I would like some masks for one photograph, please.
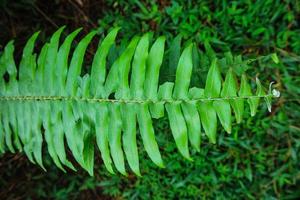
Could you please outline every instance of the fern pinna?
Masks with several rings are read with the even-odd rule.
[[[107,73],[107,57],[111,48],[115,43],[115,39],[119,29],[115,28],[107,35],[99,46],[94,56],[91,68],[91,73],[81,77],[81,70],[86,49],[96,32],[92,32],[85,36],[76,46],[69,63],[68,60],[72,42],[81,29],[73,32],[66,37],[63,43],[59,46],[59,41],[63,28],[60,28],[42,48],[38,55],[33,52],[38,33],[34,34],[28,41],[24,49],[18,71],[13,58],[14,47],[13,42],[9,42],[2,53],[0,60],[0,138],[0,152],[11,151],[24,151],[31,162],[39,164],[43,169],[42,154],[42,144],[44,139],[49,153],[55,164],[64,172],[66,167],[76,170],[73,165],[66,157],[66,144],[72,153],[75,159],[89,174],[93,175],[94,155],[94,147],[98,146],[105,166],[109,172],[114,173],[113,164],[118,171],[126,176],[125,163],[125,157],[134,174],[140,175],[138,151],[136,137],[138,127],[144,147],[151,160],[159,167],[165,167],[155,137],[152,118],[162,118],[166,112],[174,139],[180,153],[188,160],[192,160],[189,151],[189,144],[198,151],[200,150],[201,132],[203,130],[211,143],[216,143],[217,123],[218,119],[227,132],[230,133],[232,121],[231,113],[234,113],[237,123],[241,123],[244,113],[244,109],[246,102],[250,107],[252,117],[256,112],[261,98],[265,99],[270,109],[270,99],[275,94],[266,93],[258,79],[256,79],[257,90],[254,95],[245,74],[241,75],[240,85],[236,78],[236,74],[230,67],[223,82],[217,58],[212,60],[204,88],[190,87],[193,63],[192,55],[193,43],[189,44],[182,52],[177,66],[175,82],[166,82],[159,86],[159,72],[163,61],[165,48],[165,38],[159,36],[151,46],[148,34],[133,38],[123,52],[115,60]],[[6,73],[10,76],[8,80],[4,78]]]

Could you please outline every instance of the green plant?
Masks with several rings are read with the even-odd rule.
[[[177,64],[175,82],[169,82],[159,85],[159,73],[164,56],[165,37],[158,37],[150,48],[150,34],[145,34],[141,37],[135,36],[113,61],[107,74],[107,58],[111,54],[117,54],[110,51],[115,44],[115,39],[119,28],[113,29],[100,44],[95,54],[91,68],[91,73],[80,76],[86,48],[97,32],[93,31],[84,37],[75,48],[69,65],[68,60],[72,41],[81,29],[79,29],[68,35],[60,47],[59,39],[64,27],[54,33],[49,42],[44,45],[39,55],[33,53],[35,42],[39,33],[34,34],[28,41],[23,51],[18,74],[13,56],[14,47],[13,42],[9,42],[0,58],[0,74],[2,78],[0,84],[1,117],[0,130],[0,150],[3,154],[7,149],[14,153],[16,148],[19,152],[24,150],[30,161],[39,164],[43,169],[42,154],[42,144],[44,135],[50,155],[57,166],[65,172],[64,165],[74,170],[73,164],[67,159],[64,138],[75,159],[89,174],[93,176],[94,156],[94,140],[96,142],[107,170],[114,174],[112,162],[120,173],[126,175],[124,153],[130,167],[136,175],[140,175],[138,153],[136,141],[136,124],[139,123],[139,130],[146,152],[154,163],[160,167],[164,167],[152,124],[152,118],[158,119],[164,116],[165,108],[167,113],[174,140],[179,151],[186,159],[191,160],[188,143],[199,152],[201,139],[201,126],[212,144],[216,142],[217,118],[227,132],[231,133],[231,115],[232,109],[238,124],[243,118],[245,100],[249,105],[252,117],[257,112],[260,98],[264,98],[270,111],[272,96],[278,96],[277,91],[271,91],[271,86],[267,94],[257,77],[256,82],[257,87],[255,96],[252,92],[246,76],[244,68],[234,65],[234,60],[231,54],[227,54],[226,58],[219,61],[208,44],[206,44],[211,61],[204,88],[194,87],[189,89],[193,65],[193,50],[196,44],[188,43],[181,54]],[[219,66],[225,63],[228,69],[223,83]],[[269,55],[274,61],[278,62],[277,55]],[[239,85],[236,76],[242,77]]]
[[[245,51],[246,48],[250,52],[258,49],[263,52],[270,51],[274,51],[273,48],[287,48],[298,54],[300,53],[298,36],[300,31],[298,22],[300,7],[299,1],[289,1],[283,2],[278,0],[258,1],[253,2],[249,1],[223,1],[179,0],[167,2],[160,0],[158,4],[152,1],[147,0],[143,1],[112,1],[108,0],[107,3],[111,8],[104,10],[105,14],[99,22],[100,25],[107,28],[113,25],[118,25],[127,30],[126,34],[131,35],[135,32],[147,30],[154,30],[167,36],[177,34],[181,34],[186,38],[192,38],[198,42],[209,41],[220,49],[226,50]],[[132,10],[137,11],[132,14]]]

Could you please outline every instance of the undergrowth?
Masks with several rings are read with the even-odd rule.
[[[299,159],[300,145],[299,110],[300,84],[299,29],[299,1],[283,1],[230,2],[224,1],[213,2],[203,1],[157,1],[155,5],[150,1],[106,1],[105,5],[94,9],[92,1],[86,1],[83,7],[78,6],[83,13],[62,1],[58,1],[50,6],[43,1],[25,1],[8,4],[3,1],[1,16],[1,39],[1,49],[11,39],[11,35],[16,36],[17,54],[20,55],[26,39],[36,30],[46,30],[47,34],[41,34],[41,41],[46,42],[48,35],[58,28],[53,23],[59,25],[68,24],[69,31],[79,26],[84,26],[85,33],[92,28],[92,24],[101,25],[97,32],[103,33],[113,26],[122,26],[121,34],[128,38],[137,33],[151,31],[158,35],[167,35],[167,46],[182,44],[189,38],[200,44],[210,43],[220,59],[230,48],[235,56],[241,54],[245,60],[276,52],[281,61],[276,65],[268,59],[262,59],[250,64],[247,71],[249,77],[258,77],[266,83],[274,81],[276,87],[281,93],[281,97],[273,103],[272,112],[268,114],[263,106],[254,117],[243,119],[240,125],[234,124],[231,135],[227,135],[219,125],[216,145],[210,144],[207,138],[203,137],[200,153],[191,150],[190,154],[194,161],[190,162],[179,156],[170,131],[167,118],[158,121],[154,120],[154,128],[166,168],[162,169],[156,167],[148,158],[142,144],[138,142],[142,178],[138,178],[131,173],[125,178],[118,175],[112,176],[104,169],[99,154],[95,156],[95,165],[94,177],[90,177],[75,164],[79,169],[76,173],[70,171],[66,174],[54,167],[51,158],[44,149],[44,165],[49,170],[45,174],[40,168],[33,165],[22,155],[7,154],[0,160],[0,198],[7,199],[26,197],[33,199],[39,198],[74,199],[90,198],[107,199],[196,199],[200,196],[209,199],[299,199]],[[202,84],[209,66],[205,61],[193,74],[191,85]],[[174,81],[175,69],[166,62],[162,67],[162,81]],[[45,13],[52,21],[47,20],[36,8]],[[170,39],[181,33],[175,42]],[[97,43],[90,49],[93,53]],[[64,7],[68,7],[68,12],[64,12]],[[101,7],[102,12],[94,12]],[[141,141],[139,134],[136,141]],[[202,51],[206,47],[200,45]],[[245,113],[250,113],[247,107]]]

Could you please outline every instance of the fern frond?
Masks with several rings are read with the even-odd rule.
[[[219,66],[220,61],[215,56],[211,56],[211,66],[208,72],[204,88],[190,87],[190,83],[194,64],[192,56],[195,45],[191,43],[185,48],[180,56],[176,70],[175,82],[165,82],[159,86],[159,72],[164,59],[165,45],[165,37],[158,37],[152,45],[148,34],[134,37],[122,53],[114,61],[108,72],[107,59],[110,50],[115,43],[116,38],[119,28],[113,29],[104,39],[99,46],[94,56],[90,74],[81,75],[85,52],[96,32],[92,32],[85,36],[77,45],[72,55],[70,55],[71,44],[80,31],[76,30],[65,38],[61,46],[59,42],[64,26],[54,33],[49,42],[44,45],[39,54],[34,54],[34,45],[39,33],[35,33],[28,41],[23,51],[23,55],[18,70],[13,58],[14,46],[12,41],[7,44],[0,59],[0,153],[17,151],[24,151],[31,162],[39,164],[43,169],[42,152],[42,145],[45,140],[50,155],[54,162],[61,170],[65,171],[65,167],[76,169],[66,156],[66,146],[70,149],[75,159],[89,174],[93,176],[94,154],[95,143],[100,152],[105,166],[110,173],[114,173],[114,168],[126,176],[125,159],[135,174],[140,175],[139,158],[136,137],[137,129],[139,129],[144,147],[151,160],[159,167],[165,167],[155,137],[152,118],[162,118],[166,111],[174,139],[180,153],[187,159],[191,160],[189,145],[200,152],[201,134],[202,128],[211,142],[216,143],[218,120],[229,134],[232,129],[232,113],[234,113],[237,123],[241,122],[244,115],[245,102],[249,104],[252,117],[256,112],[261,98],[264,98],[270,108],[270,100],[273,96],[270,91],[266,93],[259,80],[256,80],[257,89],[254,95],[245,74],[241,76],[240,85],[237,76],[233,69],[229,69],[223,81]],[[8,81],[3,77],[7,72],[9,76]]]

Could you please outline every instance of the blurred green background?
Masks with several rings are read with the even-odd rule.
[[[14,39],[16,47],[16,60],[20,58],[24,44],[31,34],[38,30],[42,31],[37,48],[48,39],[57,28],[67,24],[67,33],[79,27],[83,27],[83,34],[97,28],[100,37],[114,26],[122,27],[120,38],[129,38],[136,34],[152,31],[154,36],[163,35],[167,36],[167,49],[174,43],[173,38],[178,35],[177,42],[181,40],[183,44],[190,41],[196,42],[200,50],[205,52],[205,44],[209,43],[220,57],[230,50],[233,55],[241,55],[245,58],[253,58],[276,52],[281,61],[277,64],[265,60],[249,65],[248,73],[253,77],[258,76],[265,85],[271,81],[276,82],[275,86],[282,94],[280,98],[273,101],[273,110],[269,114],[263,105],[254,118],[245,117],[240,125],[234,124],[233,134],[229,135],[219,126],[217,145],[212,145],[203,137],[200,153],[192,152],[193,162],[189,162],[180,156],[175,146],[167,120],[163,119],[154,121],[157,138],[166,165],[166,169],[160,169],[151,162],[140,143],[140,164],[143,177],[139,178],[132,174],[127,177],[107,174],[98,152],[96,158],[95,176],[91,177],[78,166],[78,172],[69,172],[65,174],[56,168],[45,150],[45,165],[48,170],[46,173],[36,165],[31,164],[23,154],[5,154],[0,157],[0,199],[300,199],[300,52],[300,0],[227,1],[223,0],[208,1],[176,0],[178,1],[160,0],[155,1],[145,0],[112,1],[80,0],[0,0],[0,52],[9,40]],[[162,81],[172,79],[172,67],[165,65],[162,71]],[[86,58],[88,64],[99,42],[94,41],[90,46]],[[193,76],[205,77],[206,65],[202,64]]]

